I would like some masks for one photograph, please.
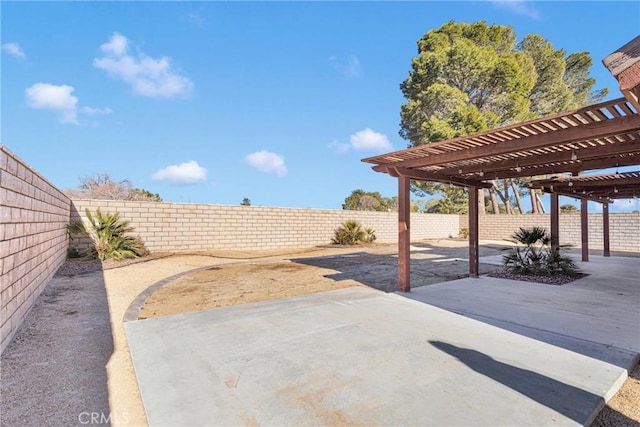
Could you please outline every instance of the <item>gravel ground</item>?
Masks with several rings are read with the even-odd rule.
[[[126,266],[143,262],[147,262],[168,257],[174,255],[171,253],[153,253],[144,257],[134,258],[130,258],[119,261],[108,260],[102,261],[90,258],[75,258],[67,259],[65,263],[60,267],[56,273],[56,276],[62,276],[71,277],[77,275],[82,275],[109,269],[126,267]]]
[[[502,269],[500,269],[493,272],[488,273],[487,276],[506,279],[532,282],[549,285],[563,285],[577,280],[586,276],[586,274],[579,273],[573,276],[558,274],[552,276],[540,275],[518,275]]]
[[[638,364],[632,372],[624,384],[618,392],[607,404],[599,414],[590,427],[640,427],[640,364]]]
[[[2,370],[0,420],[1,426],[72,426],[86,424],[93,414],[109,414],[109,398],[105,367],[112,353],[113,345],[108,306],[102,274],[84,264],[78,269],[85,274],[87,279],[81,287],[73,277],[60,277],[50,283],[40,296],[13,340],[2,354]]]

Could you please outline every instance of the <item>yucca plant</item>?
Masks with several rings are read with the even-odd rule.
[[[545,229],[538,227],[534,227],[527,229],[522,227],[512,235],[512,242],[520,245],[507,249],[508,253],[503,256],[503,267],[507,270],[516,274],[529,275],[546,275],[563,274],[571,276],[575,276],[578,272],[575,262],[568,256],[561,254],[560,251],[554,252],[551,248],[551,238]],[[565,245],[559,248],[564,249],[569,246]]]
[[[91,254],[95,255],[101,260],[112,259],[117,261],[122,259],[143,256],[147,254],[148,252],[143,242],[140,238],[127,235],[135,230],[128,221],[121,220],[119,214],[102,213],[98,208],[94,216],[87,208],[85,212],[88,224],[80,220],[74,221],[68,226],[68,230],[71,235],[80,235],[88,237],[93,243]]]
[[[367,236],[373,236],[373,240],[375,240],[375,234],[372,229],[363,230],[361,224],[356,221],[347,221],[334,231],[333,243],[345,245],[354,245],[364,241]]]

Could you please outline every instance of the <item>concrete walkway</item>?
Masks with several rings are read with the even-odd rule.
[[[408,294],[387,294],[367,288],[350,288],[299,297],[125,323],[125,328],[148,421],[151,426],[214,425],[408,425],[588,425],[603,404],[620,387],[640,351],[639,318],[638,259],[595,259],[583,268],[592,276],[562,287],[486,278],[461,280],[419,288]]]

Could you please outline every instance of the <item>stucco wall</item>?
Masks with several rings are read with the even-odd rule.
[[[0,298],[0,352],[6,347],[36,300],[48,282],[66,258],[67,240],[66,228],[70,213],[70,200],[50,183],[5,147],[0,146]]]

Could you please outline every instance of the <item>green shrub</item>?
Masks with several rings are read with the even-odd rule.
[[[469,237],[469,229],[467,228],[461,228],[459,232],[459,234],[462,238],[466,238],[465,239]]]
[[[366,228],[365,231],[365,233],[364,242],[369,243],[374,242],[377,238],[374,230],[370,228]]]
[[[108,213],[102,214],[98,208],[94,217],[88,209],[85,210],[88,224],[85,224],[82,220],[72,222],[68,227],[68,230],[71,235],[80,235],[88,237],[92,241],[93,245],[89,252],[83,255],[97,256],[101,260],[111,259],[118,260],[146,255],[148,252],[141,238],[126,235],[136,230],[130,226],[128,221],[121,220],[118,213],[112,214]]]
[[[372,242],[376,240],[375,232],[371,228],[363,229],[360,223],[356,221],[347,221],[334,231],[334,235],[332,242],[336,244],[347,245],[354,245],[363,242]]]
[[[526,229],[521,227],[518,231],[514,233],[512,242],[519,245],[508,249],[508,253],[503,256],[503,266],[506,270],[516,274],[529,275],[545,275],[549,276],[557,274],[562,274],[573,276],[579,273],[576,264],[569,256],[563,255],[558,251],[554,253],[550,246],[551,238],[544,228],[536,227]],[[561,250],[568,246],[562,246]]]

